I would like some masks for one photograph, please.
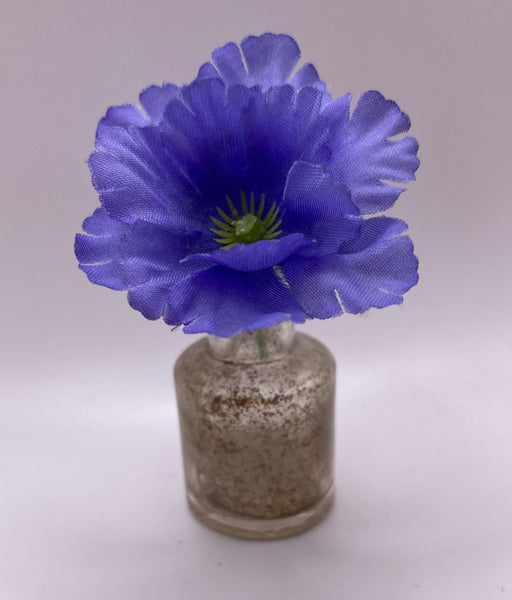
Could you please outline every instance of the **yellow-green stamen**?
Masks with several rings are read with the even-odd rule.
[[[241,215],[228,195],[226,200],[231,216],[218,207],[216,209],[220,219],[212,216],[211,219],[216,227],[210,229],[217,237],[213,239],[220,244],[222,249],[229,249],[239,244],[250,244],[258,241],[275,239],[283,232],[278,229],[281,224],[281,220],[276,221],[279,211],[274,202],[264,217],[265,207],[265,195],[261,194],[257,212],[255,212],[256,204],[254,191],[250,193],[249,204],[245,192],[241,192],[240,199]]]

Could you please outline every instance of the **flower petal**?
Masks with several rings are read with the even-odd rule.
[[[347,185],[351,192],[353,201],[360,209],[362,214],[379,212],[390,208],[404,189],[382,181],[406,182],[414,179],[414,173],[420,164],[417,157],[418,143],[412,136],[391,142],[388,138],[409,130],[410,120],[393,101],[385,99],[379,92],[371,91],[362,94],[351,117],[347,120],[345,111],[340,115],[327,113],[331,122],[332,134],[330,141],[332,149],[332,157],[327,163],[333,176]]]
[[[268,327],[285,320],[292,320],[297,323],[304,322],[306,316],[289,291],[281,282],[271,269],[248,273],[237,271],[220,266],[216,266],[190,277],[174,286],[169,294],[170,313],[163,318],[170,324],[185,323],[185,333],[209,333],[224,337],[229,337],[241,332]]]
[[[91,282],[108,287],[115,290],[125,290],[126,286],[122,278],[122,269],[120,265],[120,242],[129,229],[129,226],[111,219],[104,208],[98,208],[90,217],[86,218],[83,224],[84,233],[77,234],[75,240],[75,254],[79,262],[80,269],[85,272]]]
[[[287,175],[294,162],[298,160],[309,161],[328,134],[328,122],[319,118],[322,101],[322,93],[312,88],[304,88],[297,92],[291,85],[272,87],[268,92],[254,96],[242,116],[242,124],[244,132],[244,142],[248,164],[247,179],[251,190],[257,193],[265,192],[272,201],[278,201],[282,198]]]
[[[239,46],[231,42],[213,51],[212,56],[212,63],[204,63],[199,70],[198,79],[211,78],[219,78],[228,86],[241,84],[248,87],[257,86],[259,90],[265,92],[271,87],[289,82],[294,88],[298,90],[304,87],[312,87],[323,93],[325,103],[330,99],[325,83],[321,81],[314,66],[308,63],[304,65],[289,79],[292,72],[300,58],[300,50],[295,40],[287,34],[281,34],[266,33],[259,36],[250,36],[244,39]]]
[[[113,218],[129,223],[140,220],[164,224],[180,229],[192,229],[202,226],[196,216],[197,191],[177,164],[171,160],[161,142],[159,130],[155,127],[134,127],[109,126],[98,128],[96,143],[97,150],[89,157],[89,165],[93,184],[100,195],[100,201]]]
[[[285,83],[300,58],[300,49],[293,37],[283,34],[266,33],[258,37],[252,36],[246,37],[241,43],[241,48],[247,65],[249,78],[252,85],[261,85],[263,90]]]
[[[152,124],[159,124],[167,106],[171,100],[179,96],[180,92],[180,88],[173,84],[165,84],[161,86],[152,85],[144,89],[139,96],[140,103],[150,118]]]
[[[196,186],[203,198],[202,208],[197,211],[208,209],[225,202],[225,195],[239,195],[245,186],[245,175],[247,168],[240,123],[240,107],[232,103],[226,94],[224,84],[218,79],[205,79],[195,81],[183,91],[183,100],[174,100],[169,103],[161,126],[163,143],[168,154]]]
[[[324,102],[326,103],[330,100],[330,96],[326,91],[326,84],[321,80],[315,67],[310,62],[302,66],[295,74],[290,81],[290,84],[297,89],[304,87],[313,87],[324,94]]]
[[[83,226],[85,233],[76,235],[75,252],[82,268],[92,282],[119,290],[140,286],[152,281],[166,281],[167,290],[178,281],[210,266],[199,263],[184,264],[180,262],[189,252],[210,250],[217,245],[211,239],[211,233],[205,236],[200,232],[177,232],[152,223],[137,221],[131,225],[111,219],[104,208],[100,208],[85,220]]]
[[[212,78],[218,78],[219,76],[218,72],[212,64],[208,62],[203,64],[199,69],[197,77],[198,80]]]
[[[276,265],[298,250],[310,244],[310,240],[300,233],[294,233],[277,239],[257,241],[251,244],[240,244],[230,249],[220,249],[210,254],[194,254],[187,257],[181,262],[186,263],[190,261],[204,261],[224,266],[238,271],[249,272],[262,270]]]
[[[217,245],[211,238],[211,234],[204,234],[200,232],[179,232],[147,222],[138,221],[131,226],[128,234],[123,238],[120,249],[120,257],[123,273],[123,281],[130,287],[138,286],[153,280],[166,280],[169,286],[192,274],[210,266],[202,264],[184,264],[181,260],[191,252],[210,250]]]
[[[339,254],[317,258],[293,257],[281,264],[280,268],[291,291],[304,310],[310,317],[324,319],[339,315],[343,312],[360,313],[372,307],[381,308],[402,302],[404,293],[418,282],[417,268],[419,263],[413,253],[412,241],[402,233],[407,229],[407,225],[402,221],[385,217],[378,217],[363,221],[360,239],[342,244]]]
[[[107,111],[105,116],[99,122],[96,134],[96,139],[100,136],[104,130],[113,127],[121,127],[127,129],[132,126],[142,127],[148,124],[147,120],[137,107],[131,104],[110,107]]]
[[[168,295],[173,283],[172,279],[163,276],[156,279],[152,279],[143,284],[133,288],[128,291],[128,301],[131,307],[141,312],[144,317],[151,320],[155,320],[160,318],[169,310],[168,301]]]
[[[219,48],[212,52],[212,61],[221,77],[228,86],[242,84],[245,86],[249,85],[247,72],[244,64],[239,46],[231,42]]]
[[[306,256],[335,253],[342,242],[355,239],[359,234],[361,223],[357,207],[351,202],[349,193],[345,186],[333,180],[329,173],[326,173],[322,167],[304,162],[296,162],[293,166],[288,175],[284,196],[284,206],[283,231],[288,232],[294,231],[302,233],[315,242],[304,249],[299,254]]]

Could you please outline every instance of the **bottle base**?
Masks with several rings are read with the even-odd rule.
[[[210,528],[227,535],[249,539],[277,539],[291,536],[302,533],[316,525],[326,517],[332,507],[334,498],[334,487],[332,486],[317,504],[299,513],[282,518],[267,519],[247,517],[219,509],[197,499],[195,495],[189,492],[187,498],[191,511],[198,520]]]

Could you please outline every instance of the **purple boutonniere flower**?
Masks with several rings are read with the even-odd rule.
[[[92,282],[118,290],[127,290],[129,303],[149,319],[163,318],[171,326],[183,325],[186,333],[208,332],[224,337],[290,320],[299,323],[311,318],[324,318],[402,303],[404,293],[417,283],[417,261],[403,221],[383,216],[367,217],[390,208],[404,189],[391,183],[411,181],[419,165],[416,140],[411,137],[391,138],[409,130],[410,120],[396,104],[374,91],[364,93],[350,112],[350,94],[333,100],[311,64],[304,65],[292,75],[301,53],[292,37],[267,33],[216,49],[191,84],[180,87],[171,84],[146,88],[140,95],[141,109],[133,105],[111,107],[97,127],[96,148],[89,160],[93,184],[99,193],[100,207],[83,222],[84,233],[77,234],[75,249],[80,266]]]

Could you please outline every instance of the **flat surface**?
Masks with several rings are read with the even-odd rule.
[[[511,259],[511,19],[509,2],[369,1],[346,4],[337,1],[176,3],[165,1],[13,2],[3,2],[0,24],[2,103],[1,321],[0,442],[0,600],[294,599],[401,600],[499,600],[512,597],[511,560]],[[72,251],[73,236],[97,202],[85,164],[97,122],[109,105],[135,101],[139,90],[152,83],[189,81],[215,46],[266,30],[291,32],[299,42],[305,59],[315,64],[335,95],[375,88],[397,101],[413,120],[412,134],[420,140],[421,170],[392,212],[408,222],[420,261],[420,284],[408,294],[402,307],[300,327],[329,345],[338,363],[336,503],[326,522],[302,536],[274,542],[250,542],[228,538],[204,528],[191,517],[185,505],[178,430],[172,385],[172,363],[194,338],[147,321],[129,308],[122,294],[91,285],[77,268]]]

